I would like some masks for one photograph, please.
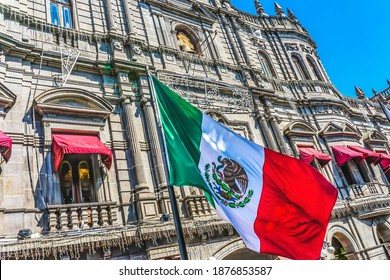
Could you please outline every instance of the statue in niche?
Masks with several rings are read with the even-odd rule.
[[[177,33],[178,44],[179,44],[181,51],[192,53],[195,53],[195,48],[191,41],[185,33],[180,31],[180,32]]]

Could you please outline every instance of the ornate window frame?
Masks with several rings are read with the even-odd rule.
[[[311,77],[303,60],[301,56],[297,53],[292,53],[291,56],[292,65],[295,72],[296,77],[300,80],[311,80]]]
[[[320,81],[324,81],[323,75],[322,74],[317,64],[313,58],[309,55],[308,56],[307,54],[306,59],[311,69],[311,71],[316,79]]]
[[[109,117],[113,110],[111,104],[96,94],[79,88],[57,88],[41,93],[34,99],[33,110],[41,116],[43,132],[44,144],[43,155],[45,159],[44,167],[49,175],[43,186],[47,191],[46,198],[49,204],[62,204],[62,198],[59,172],[53,173],[52,152],[52,133],[62,133],[86,135],[96,135],[104,143],[110,140],[105,138],[110,135],[102,132],[105,130],[105,120]],[[97,159],[97,155],[91,155],[90,169],[93,169],[91,180],[96,180],[96,178],[103,178],[102,173],[104,169],[100,168]],[[107,176],[101,183],[104,189],[108,185]],[[98,197],[97,189],[95,185],[94,202]],[[82,203],[81,198],[76,201]],[[111,190],[104,190],[108,192]]]
[[[268,77],[274,78],[276,77],[276,73],[271,63],[271,61],[269,57],[264,51],[260,50],[258,50],[257,53],[258,58],[260,62],[261,68],[262,69],[265,76]]]

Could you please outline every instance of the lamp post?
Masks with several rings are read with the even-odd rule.
[[[333,260],[335,259],[334,252],[335,254],[335,249],[329,242],[325,241],[323,243],[323,247],[321,251],[321,260]]]

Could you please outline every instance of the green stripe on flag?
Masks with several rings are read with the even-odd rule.
[[[183,99],[153,76],[152,79],[156,95],[159,112],[162,125],[169,162],[169,170],[170,184],[177,186],[195,186],[204,190],[209,201],[213,204],[211,197],[207,192],[209,191],[198,169],[198,165],[200,157],[200,150],[199,150],[202,134],[202,121],[203,117],[202,112]]]

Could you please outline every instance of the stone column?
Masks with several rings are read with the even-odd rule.
[[[275,134],[277,143],[278,143],[282,153],[288,155],[290,155],[289,151],[286,144],[284,140],[284,137],[280,130],[276,117],[272,116],[270,118],[269,116],[269,121],[273,130]]]
[[[243,62],[234,40],[233,37],[231,30],[231,26],[230,26],[229,22],[224,15],[221,16],[224,29],[226,30],[226,34],[231,45],[234,56],[236,60],[239,64],[242,64]]]
[[[118,79],[120,89],[123,96],[122,101],[123,113],[125,121],[125,126],[128,138],[128,149],[130,154],[130,158],[129,162],[130,166],[130,173],[134,180],[135,185],[133,190],[135,203],[137,211],[138,219],[154,218],[158,214],[157,205],[154,194],[149,189],[144,172],[144,167],[142,161],[140,143],[137,136],[139,132],[135,126],[133,106],[133,102],[137,102],[128,79],[121,78],[123,79]],[[128,75],[124,73],[119,73],[122,77]]]
[[[266,141],[270,148],[275,151],[279,151],[278,150],[277,146],[270,132],[270,129],[264,116],[259,114],[257,117],[258,120],[262,131],[264,135]]]
[[[241,26],[238,24],[234,18],[231,19],[233,29],[235,33],[241,50],[246,61],[247,65],[249,65],[251,64],[251,60],[248,55],[244,42],[241,35]]]
[[[156,30],[156,32],[158,39],[160,45],[164,45],[168,47],[169,43],[168,33],[165,20],[160,10],[155,10],[155,8],[152,12],[152,18],[153,18]]]
[[[111,0],[104,0],[106,13],[107,14],[108,24],[108,28],[109,32],[114,32],[114,34],[117,30],[117,25],[115,21],[113,8],[112,5]]]
[[[162,29],[159,18],[161,16],[159,12],[155,11],[152,11],[151,14],[152,19],[153,19],[155,29],[157,37],[157,38],[159,45],[165,45],[165,42],[162,33]]]
[[[170,199],[168,191],[168,186],[165,167],[165,164],[162,151],[162,145],[160,145],[160,137],[161,135],[159,131],[157,126],[155,114],[152,105],[150,97],[150,91],[147,82],[147,78],[140,76],[140,82],[142,93],[144,97],[143,99],[142,106],[145,117],[146,124],[152,159],[153,169],[156,181],[157,186],[157,190],[159,194],[159,202],[162,213],[172,213]],[[176,198],[178,198],[180,192],[176,188],[175,193]],[[179,208],[178,206],[179,214],[181,214],[180,206]]]
[[[157,185],[157,190],[159,194],[159,200],[162,213],[168,213],[169,205],[169,196],[167,188],[168,188],[163,157],[161,150],[161,147],[159,139],[159,134],[157,128],[156,121],[153,108],[151,102],[150,98],[144,98],[142,104],[143,111],[144,111],[148,134],[151,152],[153,167],[154,172]]]
[[[123,1],[124,8],[126,19],[126,24],[129,34],[127,35],[131,36],[136,34],[136,32],[133,26],[132,18],[130,10],[129,0],[124,0]],[[131,1],[133,0],[130,0]]]
[[[126,121],[126,130],[128,137],[128,149],[130,153],[131,157],[131,164],[130,168],[133,172],[134,180],[136,182],[135,189],[139,192],[148,192],[149,190],[146,181],[144,173],[143,168],[141,157],[141,151],[138,139],[136,130],[133,119],[134,115],[131,102],[135,100],[130,97],[128,97],[123,100],[122,104],[124,112],[124,116]]]

